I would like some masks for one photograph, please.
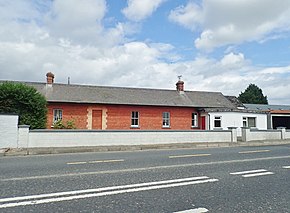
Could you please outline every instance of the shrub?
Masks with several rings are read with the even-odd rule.
[[[76,129],[75,122],[74,120],[68,120],[66,123],[66,125],[62,123],[64,122],[61,120],[56,121],[53,125],[53,129]]]
[[[47,103],[45,97],[41,94],[33,87],[26,85],[22,83],[6,82],[0,84],[0,113],[14,113],[19,115],[19,124],[21,125],[25,124],[26,125],[30,125],[31,129],[42,128],[46,128],[47,114]]]

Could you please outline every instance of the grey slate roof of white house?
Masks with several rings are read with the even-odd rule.
[[[158,106],[168,106],[191,107],[217,107],[236,108],[233,104],[219,92],[185,91],[181,93],[175,90],[151,89],[117,87],[95,86],[82,85],[62,84],[53,83],[51,86],[45,83],[38,83],[26,82],[26,84],[34,87],[47,98],[48,102],[84,103],[109,104],[129,105]]]
[[[230,107],[212,108],[203,108],[202,111],[207,112],[230,112],[247,113],[254,113],[263,114],[267,112],[263,111],[254,108],[252,109],[248,109],[244,104],[240,102],[236,96],[224,96],[236,107],[230,108]]]
[[[254,110],[266,111],[275,110],[290,110],[290,105],[274,105],[258,104],[244,104],[247,109]]]

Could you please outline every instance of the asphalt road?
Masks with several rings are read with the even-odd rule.
[[[181,212],[188,213],[213,212],[230,213],[235,212],[256,213],[261,212],[285,213],[290,212],[290,145],[283,145],[279,146],[249,147],[241,147],[206,149],[155,150],[151,151],[117,152],[72,154],[51,155],[16,157],[0,157],[0,212],[151,212]]]

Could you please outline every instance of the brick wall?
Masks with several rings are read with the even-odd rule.
[[[48,111],[47,128],[51,128],[51,127],[53,123],[53,109],[60,109],[64,112],[63,113],[62,117],[64,125],[68,120],[74,120],[77,128],[80,129],[87,129],[87,113],[88,105],[84,104],[71,104],[63,103],[65,104],[59,103],[49,103],[48,106]]]
[[[130,129],[151,130],[160,130],[164,129],[179,130],[188,130],[192,129],[191,124],[192,112],[196,112],[196,109],[192,108],[180,107],[166,107],[144,106],[136,106],[114,105],[80,104],[72,104],[50,103],[48,106],[48,119],[47,128],[51,128],[53,121],[53,109],[63,109],[63,119],[64,123],[68,120],[75,120],[76,127],[79,129],[86,129],[90,126],[94,129],[100,129],[100,122],[102,121],[106,123],[105,127],[109,130],[119,130],[123,129],[126,130]],[[139,128],[131,128],[131,111],[139,111]],[[170,112],[170,128],[162,128],[162,112]],[[88,115],[89,109],[103,109],[103,115],[100,110],[96,111],[99,113],[94,112]],[[199,127],[201,120],[199,116]],[[91,125],[87,124],[92,121]],[[93,116],[90,120],[89,116]],[[101,118],[97,118],[97,115]],[[99,116],[104,116],[102,118]]]
[[[166,107],[140,106],[108,106],[107,119],[107,123],[108,129],[131,129],[131,111],[139,111],[139,129],[144,130],[148,130],[169,129],[162,127],[162,112],[170,112],[170,129],[175,130],[191,130],[191,113],[196,111],[195,109],[191,108]]]

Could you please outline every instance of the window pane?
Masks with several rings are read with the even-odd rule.
[[[62,110],[60,109],[54,109],[53,112],[53,122],[55,122],[59,120],[62,120]]]
[[[256,127],[256,118],[250,117],[248,119],[248,123],[249,127]]]
[[[214,123],[214,127],[221,127],[221,117],[219,116],[215,116]]]
[[[221,127],[221,121],[219,120],[215,120],[214,122],[214,126],[217,127]]]
[[[163,112],[162,115],[163,119],[162,117],[163,120],[162,121],[163,126],[165,127],[169,127],[170,125],[170,113],[168,112]]]
[[[163,119],[165,119],[169,118],[169,112],[163,112]]]
[[[243,117],[243,127],[247,127],[248,126],[247,123],[247,117]]]
[[[197,113],[192,113],[192,127],[197,127],[198,126]]]
[[[132,111],[131,116],[132,114],[131,121],[131,126],[138,126],[139,124],[139,112],[137,111]]]

